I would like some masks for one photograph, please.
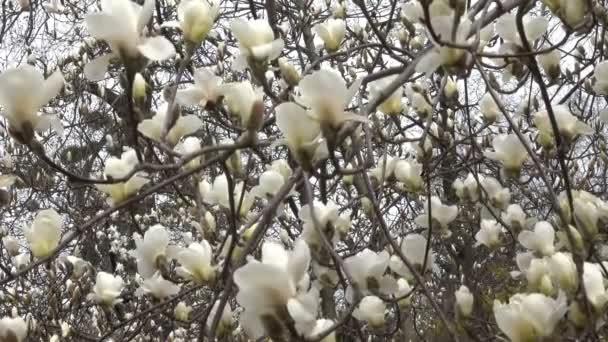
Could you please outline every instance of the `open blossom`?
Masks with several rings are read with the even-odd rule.
[[[191,134],[200,129],[203,125],[203,121],[195,115],[179,115],[175,122],[164,138],[170,145],[174,145],[183,137]],[[163,138],[162,134],[163,128],[166,123],[166,119],[168,104],[165,103],[158,108],[155,115],[152,118],[144,120],[138,124],[137,128],[140,133],[153,140],[160,142]]]
[[[299,212],[299,217],[303,222],[303,227],[302,236],[309,246],[318,251],[323,248],[322,238],[317,232],[312,214],[312,207],[314,207],[314,212],[316,219],[321,231],[323,231],[329,241],[336,244],[340,238],[345,235],[350,225],[350,218],[345,214],[340,215],[338,206],[333,202],[329,201],[325,204],[321,202],[315,201],[312,206],[309,204],[303,205]]]
[[[452,234],[448,229],[448,225],[455,220],[458,214],[458,207],[455,205],[446,205],[442,203],[439,197],[432,196],[430,202],[430,211],[431,219],[430,217],[431,224],[436,225],[442,232],[445,236],[449,236]],[[428,203],[424,202],[427,207],[425,213],[416,217],[415,222],[422,227],[429,228],[429,212]]]
[[[212,250],[210,244],[205,240],[203,240],[199,243],[192,243],[186,248],[181,248],[176,255],[176,259],[181,266],[178,270],[179,273],[200,284],[213,280],[215,276],[215,268],[211,265],[212,259]]]
[[[566,25],[573,29],[584,23],[587,18],[591,13],[588,6],[588,2],[584,1],[558,0],[541,0],[554,14],[559,16]]]
[[[581,121],[571,113],[567,106],[561,105],[552,106],[559,132],[559,133],[569,141],[578,135],[588,135],[594,132],[593,128]],[[541,135],[541,139],[545,137],[552,139],[553,136],[553,129],[547,111],[541,111],[534,114],[533,118],[535,126],[539,129]],[[541,144],[545,145],[541,140]],[[548,141],[552,144],[552,140]]]
[[[423,187],[423,181],[421,176],[422,172],[422,165],[416,161],[410,160],[400,160],[395,163],[394,170],[395,178],[401,182],[405,184],[407,190],[412,192],[416,192],[420,191]]]
[[[58,245],[61,237],[61,230],[62,220],[60,215],[54,209],[46,209],[37,213],[30,227],[25,229],[25,235],[29,246],[33,256],[37,258],[43,258],[49,256],[55,249]]]
[[[509,203],[511,196],[510,191],[508,187],[503,188],[499,181],[492,177],[485,177],[480,180],[481,186],[490,202],[494,207],[499,208],[506,208]]]
[[[397,157],[390,155],[386,155],[388,156],[379,158],[377,166],[369,171],[369,175],[375,179],[379,183],[387,180],[393,176],[395,172],[395,168],[399,160]]]
[[[377,293],[378,292],[387,295],[393,294],[397,289],[396,279],[384,274],[389,264],[390,256],[388,252],[384,251],[377,253],[369,249],[365,249],[357,254],[344,260],[344,265],[363,294]],[[352,289],[350,286],[346,292],[347,299],[352,301],[353,297]]]
[[[217,103],[222,94],[223,89],[221,85],[222,83],[222,78],[215,75],[211,69],[207,68],[200,68],[195,70],[193,75],[194,85],[184,89],[177,90],[175,101],[179,104],[185,106],[190,106],[199,105],[203,107]]]
[[[545,221],[541,221],[536,223],[533,231],[523,230],[518,236],[518,240],[522,245],[528,249],[539,253],[542,255],[551,256],[554,252],[554,245],[555,233],[554,229],[550,223]]]
[[[285,102],[276,107],[276,122],[279,129],[285,138],[286,143],[295,159],[302,165],[310,165],[312,161],[322,158],[327,153],[327,148],[324,141],[321,140],[321,130],[319,122],[310,117],[305,109],[293,102]]]
[[[159,224],[151,227],[145,232],[143,239],[138,234],[134,235],[134,238],[136,249],[130,253],[136,258],[138,272],[142,277],[147,278],[151,277],[156,271],[159,260],[158,259],[165,256],[167,252],[167,248],[169,244],[169,236],[164,226]]]
[[[405,94],[409,101],[411,106],[415,111],[421,118],[425,118],[433,112],[433,108],[427,99],[418,85],[412,86],[411,84],[407,84],[405,90]]]
[[[608,61],[603,61],[596,65],[594,71],[594,76],[595,82],[593,86],[593,90],[599,95],[608,95]]]
[[[500,109],[491,94],[488,91],[482,98],[479,104],[480,108],[480,112],[482,113],[483,117],[488,123],[492,123],[500,117],[501,113]]]
[[[167,59],[175,54],[175,49],[172,43],[162,36],[148,37],[143,36],[144,28],[153,16],[155,0],[145,0],[142,6],[127,0],[106,0],[101,2],[101,11],[88,14],[85,19],[86,26],[90,34],[96,38],[107,42],[113,52],[97,58],[86,65],[84,71],[86,77],[92,81],[97,81],[103,78],[112,57],[119,57],[126,62],[138,58],[142,55],[150,60],[159,61]]]
[[[502,162],[504,170],[507,175],[519,175],[522,165],[528,158],[528,153],[524,145],[516,134],[503,134],[495,137],[492,142],[493,152],[487,151],[483,154],[487,157]]]
[[[178,153],[183,156],[189,155],[193,153],[200,152],[201,148],[202,148],[201,141],[198,137],[191,136],[184,139],[175,146],[174,151]],[[195,168],[200,165],[203,157],[199,155],[199,156],[195,157],[188,162],[184,167],[187,169],[191,169]]]
[[[0,341],[20,342],[24,342],[27,336],[28,330],[27,324],[23,318],[19,317],[9,318],[11,317],[3,317],[0,321]]]
[[[461,201],[469,201],[476,202],[479,198],[479,186],[477,180],[473,174],[469,173],[464,181],[460,179],[455,180],[452,186],[455,190],[456,194]],[[483,179],[484,176],[478,175],[479,180]]]
[[[328,19],[327,21],[319,24],[315,25],[313,29],[317,34],[323,41],[326,49],[330,52],[334,52],[338,50],[346,32],[346,24],[344,20],[340,19]]]
[[[402,99],[403,95],[403,89],[400,85],[394,92],[390,94],[388,98],[381,103],[378,108],[381,112],[388,115],[393,114],[399,114],[403,109]],[[382,91],[387,87],[394,81],[395,77],[386,77],[379,80],[375,81],[370,84],[370,96],[373,98],[379,97]]]
[[[558,49],[554,49],[547,53],[537,56],[538,61],[547,76],[551,80],[555,80],[560,77],[561,70],[560,66],[561,58],[561,54]]]
[[[297,240],[293,251],[286,251],[282,245],[274,242],[265,242],[262,246],[262,256],[261,261],[251,260],[244,266],[234,271],[234,281],[239,289],[236,300],[244,309],[240,319],[245,329],[252,338],[256,338],[268,333],[272,333],[278,327],[280,328],[289,317],[284,317],[285,312],[289,314],[293,320],[297,321],[307,313],[316,312],[316,301],[312,303],[308,293],[299,292],[301,282],[307,282],[308,276],[307,272],[310,264],[310,252],[306,243],[302,240]],[[317,318],[313,317],[311,326]]]
[[[376,296],[367,296],[362,299],[357,307],[353,312],[353,316],[357,319],[361,321],[367,322],[370,326],[375,327],[379,327],[383,326],[385,322],[385,318],[386,304],[382,300]]]
[[[274,39],[274,33],[268,22],[262,19],[250,20],[248,21],[238,18],[230,22],[230,29],[238,41],[241,54],[235,62],[236,69],[244,69],[248,64],[255,63],[264,63],[268,61],[276,59],[280,55],[284,45],[283,39]]]
[[[338,129],[343,122],[352,120],[361,121],[367,120],[361,116],[345,111],[346,106],[349,104],[360,86],[362,79],[357,79],[348,89],[344,80],[336,71],[328,69],[321,69],[306,76],[299,82],[300,94],[296,101],[309,109],[308,114],[320,123],[322,128],[327,128]]]
[[[585,262],[583,268],[583,280],[586,297],[598,312],[601,312],[608,301],[608,293],[605,287],[605,281],[602,268],[599,264]]]
[[[211,204],[217,204],[227,209],[231,209],[230,202],[230,196],[228,182],[226,177],[223,173],[215,179],[211,188],[206,196],[204,196],[204,201]],[[253,203],[255,196],[246,190],[243,190],[244,184],[243,182],[239,182],[234,188],[233,196],[235,203],[235,208],[241,203],[241,208],[240,212],[241,216],[246,216]],[[240,200],[242,195],[242,202]]]
[[[507,207],[506,211],[501,214],[501,219],[513,229],[516,231],[520,231],[526,227],[526,215],[523,210],[519,204],[511,204]]]
[[[475,246],[484,245],[489,248],[494,248],[500,241],[500,236],[502,229],[500,225],[496,221],[492,220],[488,220],[484,219],[481,222],[479,231],[475,235],[476,242]]]
[[[571,253],[557,252],[550,257],[547,262],[550,269],[553,282],[558,285],[562,289],[569,292],[576,291],[578,283],[578,275],[576,266]]]
[[[97,184],[96,187],[101,191],[109,195],[110,196],[109,201],[110,204],[116,204],[121,202],[133,195],[142,187],[150,181],[141,174],[136,173],[130,177],[127,181],[108,184]],[[104,170],[105,179],[121,179],[129,175],[136,167],[138,163],[136,152],[132,149],[129,149],[122,153],[121,158],[113,157],[108,158]]]
[[[562,291],[558,298],[554,299],[538,293],[522,294],[516,294],[510,298],[508,303],[503,303],[497,300],[494,301],[493,310],[496,321],[500,330],[508,336],[511,341],[518,342],[534,341],[542,338],[551,336],[557,324],[565,314],[568,308],[566,297]]]
[[[91,297],[98,303],[109,306],[112,306],[120,302],[119,297],[124,285],[121,277],[117,275],[117,276],[104,272],[99,272],[96,277],[96,282],[93,288],[93,292]]]
[[[4,107],[1,112],[9,124],[9,131],[20,143],[28,144],[34,136],[34,132],[42,132],[50,128],[60,134],[64,131],[58,116],[48,114],[38,115],[38,111],[55,97],[60,91],[64,84],[64,78],[60,71],[55,72],[45,80],[43,75],[32,66],[28,65],[23,65],[16,68],[9,68],[0,75],[0,106]]]
[[[182,0],[177,7],[177,12],[179,24],[185,39],[193,43],[197,44],[203,41],[211,29],[215,20],[219,13],[220,0],[213,1],[210,3],[205,0]]]
[[[408,234],[403,240],[400,247],[403,255],[409,263],[419,271],[423,271],[423,272],[432,268],[434,261],[434,252],[429,248],[427,257],[426,255],[428,239],[420,234]],[[404,263],[398,255],[392,255],[389,264],[391,270],[401,276],[411,279],[413,271],[408,269],[407,265]],[[425,255],[426,257],[426,269],[422,270],[425,260]]]
[[[152,277],[145,279],[138,290],[138,294],[150,294],[157,299],[162,300],[170,296],[176,295],[180,291],[180,286],[175,284],[170,281],[163,278],[161,274],[157,272]]]
[[[264,114],[264,103],[263,98],[264,94],[261,88],[253,87],[249,81],[233,83],[224,86],[225,101],[228,106],[229,111],[234,115],[240,118],[242,127],[255,131],[259,130],[263,124]]]
[[[522,46],[521,38],[517,29],[515,13],[506,13],[498,18],[495,26],[497,34],[507,43],[514,44],[520,46]],[[533,17],[535,18],[524,17],[523,20],[525,35],[529,42],[533,42],[544,34],[548,26],[548,20],[542,17]]]

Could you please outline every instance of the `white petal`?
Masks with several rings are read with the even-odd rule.
[[[84,73],[85,77],[91,81],[99,81],[103,79],[108,68],[110,61],[113,57],[113,54],[106,54],[95,59],[86,64],[84,68]]]
[[[175,55],[175,48],[172,43],[165,38],[161,36],[157,36],[150,38],[146,39],[144,43],[138,46],[139,51],[146,57],[151,60],[156,61],[161,61],[169,58]]]

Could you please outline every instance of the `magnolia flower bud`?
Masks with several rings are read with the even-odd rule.
[[[278,59],[279,68],[280,68],[281,75],[288,85],[292,86],[296,86],[300,80],[300,76],[294,66],[288,63],[287,59],[284,56]]]
[[[145,99],[146,95],[146,83],[143,77],[140,73],[136,73],[136,74],[133,81],[132,91],[132,95],[133,99],[138,100]]]
[[[474,299],[473,295],[465,285],[461,285],[459,289],[455,293],[457,310],[459,314],[460,314],[464,317],[469,317],[473,311],[473,307]]]
[[[210,6],[207,1],[193,0],[182,0],[178,8],[178,15],[180,22],[180,26],[184,34],[185,39],[193,43],[198,45],[204,40],[211,29],[213,23],[219,12],[219,1],[214,1]]]
[[[183,322],[188,322],[190,314],[192,310],[192,307],[188,306],[185,302],[181,301],[176,305],[176,306],[174,310],[174,315],[177,320]]]
[[[2,237],[2,242],[9,255],[14,257],[15,256],[19,255],[19,251],[20,247],[19,242],[18,240],[11,236],[7,236],[3,238]]]

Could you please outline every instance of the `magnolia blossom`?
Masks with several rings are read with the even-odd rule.
[[[334,52],[338,50],[346,32],[346,24],[344,20],[340,19],[329,19],[325,22],[321,23],[314,26],[313,29],[317,34],[323,41],[326,49],[330,52]]]
[[[0,340],[9,342],[21,342],[25,341],[28,332],[28,328],[27,324],[23,318],[19,317],[9,318],[11,317],[3,317],[0,321]]]
[[[528,153],[524,145],[516,134],[503,134],[495,137],[492,142],[494,152],[487,151],[483,154],[489,158],[502,162],[506,175],[518,175],[521,169],[522,165],[528,158]]]
[[[143,186],[150,181],[141,174],[136,173],[130,177],[127,181],[109,184],[97,184],[96,187],[101,191],[109,195],[110,196],[109,201],[110,204],[116,204],[121,202],[134,194]],[[136,153],[134,149],[127,149],[121,156],[121,158],[111,157],[106,161],[104,172],[106,179],[121,179],[131,174],[133,170],[137,167],[138,161]]]
[[[554,243],[555,233],[554,229],[550,223],[545,221],[541,221],[536,223],[533,231],[523,230],[518,236],[518,240],[522,245],[528,249],[539,253],[542,255],[551,256],[554,252]]]
[[[25,228],[25,236],[27,240],[33,256],[37,258],[44,258],[52,254],[58,245],[61,238],[61,230],[62,220],[60,215],[54,209],[47,209],[38,212],[29,228]]]
[[[141,54],[151,61],[159,61],[167,59],[175,54],[175,49],[171,42],[161,35],[147,38],[141,33],[154,14],[155,0],[145,0],[142,6],[127,0],[105,0],[101,2],[102,11],[88,14],[85,19],[86,26],[90,34],[96,38],[107,42],[113,52],[97,58],[86,65],[84,71],[86,77],[92,81],[97,81],[102,79],[108,67],[110,60],[114,57],[121,57],[127,64],[130,60],[137,59]]]
[[[491,94],[488,91],[482,98],[479,104],[480,106],[480,112],[482,113],[483,117],[488,123],[492,123],[500,117],[501,113],[500,109]]]
[[[401,15],[405,18],[412,23],[418,23],[422,19],[424,19],[424,11],[420,2],[415,0],[413,0],[406,3],[401,3]]]
[[[182,301],[180,301],[176,306],[174,310],[174,315],[177,320],[183,322],[187,322],[189,319],[190,314],[192,310],[191,306],[186,305],[186,303]]]
[[[285,102],[276,107],[276,124],[284,136],[287,144],[294,158],[301,164],[305,166],[311,165],[312,161],[323,158],[327,152],[327,148],[324,141],[321,140],[321,129],[320,124],[309,115],[305,109],[292,102]]]
[[[365,296],[360,302],[356,309],[354,310],[352,315],[357,319],[361,321],[367,322],[370,326],[375,327],[379,327],[383,326],[385,322],[385,317],[386,305],[381,299],[376,296]]]
[[[605,280],[603,274],[602,267],[597,264],[586,262],[585,261],[583,269],[583,280],[586,297],[598,312],[601,312],[608,301],[608,294],[605,287]]]
[[[558,49],[554,49],[549,52],[538,56],[537,57],[538,61],[547,76],[551,80],[556,80],[560,75],[561,71],[560,66],[561,58],[561,54]]]
[[[111,274],[104,272],[99,272],[96,277],[96,282],[93,288],[93,292],[91,297],[98,303],[108,306],[112,306],[122,301],[117,297],[119,297],[124,285],[121,276],[114,276]]]
[[[158,263],[160,258],[165,256],[167,252],[167,248],[169,244],[169,236],[164,226],[158,224],[149,228],[145,233],[143,239],[136,233],[133,238],[136,248],[135,250],[131,251],[131,255],[136,259],[138,272],[142,277],[147,278],[151,277],[156,272]]]
[[[211,4],[206,0],[182,0],[177,7],[178,24],[182,31],[186,40],[195,44],[198,44],[204,40],[211,29],[215,20],[219,13],[219,9],[220,1],[211,1]]]
[[[379,183],[387,180],[393,176],[395,172],[396,165],[399,160],[398,158],[390,155],[386,155],[388,156],[379,158],[378,165],[374,168],[369,171],[369,175],[375,179]]]
[[[500,236],[502,229],[500,225],[496,221],[483,219],[480,225],[480,229],[475,236],[476,242],[475,246],[484,245],[489,248],[493,248],[499,244],[500,240]]]
[[[395,114],[399,114],[403,109],[402,99],[403,93],[403,89],[400,85],[394,92],[390,94],[388,98],[381,103],[378,108],[381,112],[388,115]],[[396,77],[387,77],[370,83],[370,94],[371,98],[375,98],[379,97],[382,91],[386,88],[393,82]]]
[[[532,258],[529,263],[523,271],[525,273],[529,288],[537,290],[543,294],[550,295],[555,292],[554,284],[551,278],[551,270],[547,258]]]
[[[260,184],[251,190],[251,193],[257,196],[264,198],[268,195],[273,196],[280,190],[286,181],[284,177],[279,172],[272,170],[267,170],[260,175],[258,180]]]
[[[299,212],[299,217],[303,222],[302,236],[309,246],[318,251],[323,248],[322,238],[318,233],[315,227],[315,219],[313,219],[312,210],[314,206],[314,215],[321,231],[325,234],[327,239],[333,243],[337,243],[340,238],[345,235],[350,225],[350,218],[345,214],[339,215],[339,208],[335,203],[330,201],[326,204],[321,202],[315,201],[312,206],[309,204],[303,205]]]
[[[388,252],[384,251],[377,253],[369,249],[365,249],[359,253],[344,260],[344,266],[351,276],[353,280],[364,294],[376,293],[379,292],[388,295],[393,294],[397,289],[396,280],[389,276],[385,276],[384,274],[389,264],[390,256]],[[353,290],[350,286],[346,291],[346,296],[348,300],[354,299]]]
[[[10,256],[15,256],[19,255],[20,245],[18,240],[12,236],[9,235],[2,238],[2,243],[4,247]]]
[[[401,243],[401,251],[406,260],[419,271],[425,271],[431,269],[434,262],[434,253],[431,248],[428,248],[428,257],[427,254],[427,244],[429,243],[425,237],[419,234],[408,234]],[[398,255],[392,255],[390,261],[390,269],[394,272],[401,276],[411,279],[413,271],[408,268]],[[425,256],[426,258],[426,269],[422,269],[425,262]]]
[[[519,204],[511,204],[507,207],[506,211],[501,214],[501,219],[512,228],[517,231],[521,231],[526,225],[527,220],[526,219],[526,215],[523,210]]]
[[[469,200],[473,202],[477,201],[479,198],[479,186],[477,180],[473,174],[469,173],[464,181],[460,179],[456,179],[452,185],[457,195],[461,201],[467,201]],[[478,177],[480,180],[484,178],[480,174]]]
[[[264,114],[264,103],[263,98],[264,94],[261,88],[254,88],[249,81],[227,84],[224,89],[225,100],[231,113],[235,115],[241,119],[242,127],[255,131],[259,130],[263,124]]]
[[[7,120],[9,124],[9,130],[15,139],[27,145],[34,136],[34,131],[41,132],[51,129],[59,134],[63,133],[63,127],[58,116],[48,114],[38,115],[38,111],[55,97],[57,96],[64,84],[64,78],[60,71],[55,72],[45,80],[43,75],[32,66],[26,64],[15,68],[9,68],[0,75],[0,104],[3,108],[2,114]]]
[[[595,66],[594,72],[594,76],[595,82],[593,86],[593,90],[599,95],[608,95],[608,61],[603,61]]]
[[[345,107],[349,104],[360,86],[362,79],[357,79],[347,89],[345,82],[341,76],[333,70],[325,69],[321,69],[304,77],[299,83],[300,95],[296,101],[308,108],[309,108],[308,115],[317,120],[322,128],[327,128],[338,129],[343,122],[351,120],[362,121],[366,120],[361,116],[345,111]]]
[[[198,152],[202,149],[201,140],[197,137],[191,136],[184,139],[175,146],[174,151],[178,153],[183,156],[187,156],[194,153]],[[191,169],[195,168],[200,165],[203,157],[199,155],[199,156],[192,158],[184,167],[187,169]]]
[[[255,63],[264,63],[268,61],[276,59],[280,55],[284,45],[283,39],[274,39],[274,33],[268,22],[262,19],[252,20],[246,21],[237,17],[230,24],[230,29],[238,41],[241,54],[237,59],[234,66],[238,69],[244,69],[248,64]]]
[[[401,182],[404,183],[407,189],[412,192],[417,192],[421,190],[423,186],[423,181],[421,176],[422,172],[422,165],[415,161],[398,160],[395,165],[394,170],[395,177]]]
[[[320,334],[325,332],[329,329],[330,329],[334,326],[334,322],[330,320],[326,319],[318,319],[315,324],[311,332],[310,333],[309,337],[314,339],[314,337],[319,335]],[[336,342],[335,332],[333,330],[329,335],[324,338],[319,341],[321,342]]]
[[[161,274],[157,272],[152,277],[145,279],[138,290],[138,294],[150,294],[158,300],[162,300],[168,297],[178,294],[181,286],[174,284],[170,281],[163,278]]]
[[[428,207],[428,203],[425,202],[426,207],[425,213],[416,217],[415,222],[422,227],[429,228],[429,210],[431,216],[430,220],[432,224],[437,226],[445,236],[449,236],[452,234],[448,229],[448,225],[455,220],[458,214],[458,207],[455,205],[446,205],[442,203],[439,197],[432,196],[430,200],[430,211]]]
[[[163,137],[163,129],[166,124],[167,119],[166,119],[168,107],[168,104],[165,103],[158,108],[155,115],[152,118],[144,120],[138,124],[137,128],[140,133],[153,140],[160,142],[164,139],[172,146],[176,144],[182,137],[189,135],[200,129],[203,125],[203,121],[195,115],[178,115],[178,116],[170,130],[167,132],[165,137]]]
[[[289,86],[296,86],[299,82],[301,78],[299,73],[293,65],[288,62],[287,58],[281,56],[278,60],[279,69],[282,77]]]
[[[218,204],[227,209],[231,209],[230,202],[230,196],[227,178],[223,173],[215,179],[209,193],[202,199],[211,204]],[[235,209],[238,209],[239,202],[241,206],[240,215],[245,216],[249,211],[255,198],[254,194],[244,190],[244,183],[242,182],[235,185],[233,194]]]
[[[229,303],[225,303],[224,307],[219,320],[217,328],[217,333],[220,337],[227,331],[228,331],[233,324],[234,319],[233,317],[232,310]],[[216,315],[220,304],[220,300],[217,300],[214,304],[209,314],[206,326],[209,329],[211,329],[212,322]]]
[[[522,47],[522,41],[517,29],[515,13],[507,13],[502,15],[497,19],[495,27],[497,33],[505,42],[517,45]],[[530,43],[534,41],[544,34],[548,26],[548,20],[542,17],[533,17],[535,18],[523,17],[524,31],[527,39]]]
[[[571,28],[576,28],[585,22],[587,18],[590,13],[587,1],[556,0],[542,0],[543,3],[547,5],[552,12],[557,15],[561,18],[563,22]]]
[[[576,266],[571,253],[557,252],[550,257],[547,262],[550,269],[553,282],[560,286],[561,289],[570,292],[576,291],[578,283],[578,275]]]
[[[207,68],[200,68],[195,70],[193,75],[194,85],[182,90],[178,90],[176,94],[175,101],[179,104],[185,106],[190,106],[199,105],[204,107],[208,105],[212,105],[218,102],[220,97],[223,96],[222,79],[221,77],[215,75],[211,69]],[[199,0],[192,0],[189,2],[197,1]]]
[[[411,106],[421,118],[425,118],[433,112],[433,108],[429,102],[426,97],[421,91],[418,86],[412,86],[411,84],[407,84],[405,89],[405,93],[409,101]]]
[[[245,309],[239,318],[245,329],[252,338],[257,338],[276,329],[283,326],[283,322],[290,318],[284,317],[284,313],[288,313],[295,322],[301,319],[308,313],[316,312],[317,302],[312,302],[310,297],[299,291],[299,283],[307,281],[308,277],[307,273],[310,262],[310,252],[306,243],[302,240],[297,240],[293,251],[289,252],[284,249],[282,245],[272,242],[265,242],[262,246],[262,256],[261,261],[251,260],[244,266],[236,270],[233,277],[235,283],[239,289],[236,300]],[[311,326],[315,323],[313,318]]]
[[[456,301],[456,305],[459,313],[465,317],[470,316],[473,310],[474,299],[473,295],[470,291],[465,285],[461,285],[459,289],[455,293]]]
[[[178,272],[186,277],[186,278],[191,279],[200,284],[202,284],[214,279],[215,275],[215,268],[211,265],[212,259],[212,249],[210,243],[203,239],[200,243],[192,243],[186,248],[182,248],[177,252],[176,257],[177,262],[182,265],[178,270]]]
[[[570,111],[567,106],[561,105],[552,106],[553,112],[558,128],[560,134],[570,141],[571,140],[578,135],[588,135],[594,132],[593,128],[577,119]],[[540,132],[541,145],[546,146],[552,144],[553,131],[547,110],[546,111],[534,113],[534,123]],[[548,140],[549,143],[543,143],[543,140]]]
[[[564,316],[568,309],[566,297],[562,291],[558,298],[554,299],[538,293],[524,294],[517,293],[509,299],[509,302],[504,304],[497,300],[494,301],[493,310],[496,321],[500,330],[514,342],[521,342],[532,341],[551,336],[559,320]]]
[[[482,188],[485,192],[490,202],[494,207],[499,208],[505,208],[509,203],[511,196],[510,191],[508,187],[503,188],[499,181],[492,177],[485,177],[479,181]]]

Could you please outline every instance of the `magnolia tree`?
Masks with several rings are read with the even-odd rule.
[[[213,0],[3,0],[0,34],[0,155],[0,341],[465,341],[599,341],[607,339],[608,281],[608,158],[606,148],[608,77],[608,14],[604,0]]]

